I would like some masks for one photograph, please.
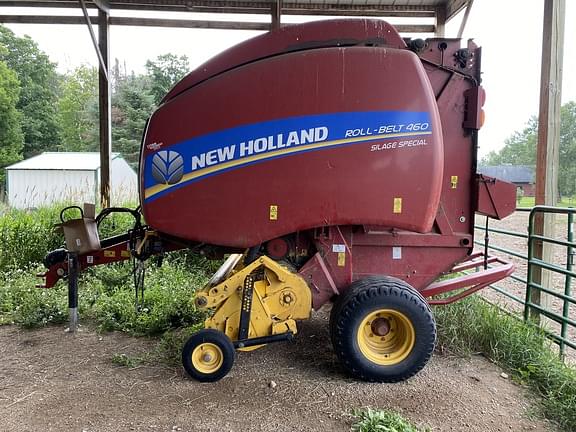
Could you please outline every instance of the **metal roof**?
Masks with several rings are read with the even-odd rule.
[[[7,170],[58,170],[81,171],[94,171],[100,168],[100,153],[96,152],[44,152],[44,153],[22,161],[5,168]],[[120,157],[120,153],[112,153],[112,159]]]
[[[353,15],[359,12],[384,16],[401,16],[412,17],[433,16],[439,8],[446,12],[446,19],[449,19],[469,4],[471,0],[290,0],[281,2],[282,14],[308,15],[312,13],[320,15]],[[85,2],[90,7],[102,5],[112,10],[146,10],[206,12],[238,13],[249,14],[270,13],[271,5],[277,1],[263,0],[89,0]],[[0,5],[15,7],[63,7],[78,8],[79,4],[77,0],[0,0]]]
[[[235,29],[268,31],[279,21],[281,15],[349,16],[364,17],[374,16],[387,18],[394,17],[403,17],[409,21],[394,26],[402,33],[443,33],[444,24],[465,8],[472,4],[473,0],[103,0],[102,0],[0,0],[0,14],[2,6],[11,7],[44,8],[69,8],[78,9],[84,4],[88,9],[97,8],[110,14],[108,21],[109,25],[196,28]],[[229,21],[209,19],[203,20],[196,15],[189,19],[164,18],[136,16],[116,16],[113,11],[131,11],[135,12],[148,11],[270,15],[273,22],[255,22],[248,20]],[[85,24],[87,18],[93,24],[98,24],[98,16],[47,15],[37,8],[38,13],[21,15],[12,12],[0,15],[0,23],[43,24]],[[422,24],[422,18],[429,18],[429,23]],[[410,17],[416,21],[410,23]]]
[[[533,184],[535,181],[535,169],[533,166],[519,165],[500,165],[496,166],[478,166],[478,172],[501,180],[513,183],[526,183]]]

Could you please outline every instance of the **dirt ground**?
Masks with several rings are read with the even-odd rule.
[[[143,366],[132,369],[116,366],[110,360],[115,353],[135,354],[150,349],[154,341],[117,334],[100,334],[87,329],[75,335],[66,334],[59,326],[29,331],[10,326],[0,327],[0,431],[7,431],[349,431],[351,422],[350,409],[367,406],[395,409],[420,425],[428,425],[435,431],[554,431],[553,427],[544,421],[530,418],[534,401],[525,389],[502,377],[500,369],[482,357],[463,359],[436,354],[424,370],[409,381],[398,384],[373,384],[355,381],[345,376],[336,360],[329,343],[326,313],[322,311],[310,321],[303,323],[295,342],[271,345],[251,353],[240,353],[231,374],[216,384],[201,384],[187,379],[179,368],[160,366]],[[270,387],[271,380],[277,384],[275,388]]]

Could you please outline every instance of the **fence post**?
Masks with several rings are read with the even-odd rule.
[[[568,214],[567,240],[571,244],[574,240],[574,213],[570,212]],[[573,270],[574,262],[574,249],[570,244],[566,250],[566,270],[570,272]],[[572,293],[571,286],[572,279],[570,275],[565,275],[565,281],[564,294],[571,297]],[[564,299],[563,302],[563,316],[566,320],[569,318],[570,308],[570,303]],[[565,340],[567,332],[567,324],[564,320],[561,325],[561,337]],[[565,344],[563,339],[560,344],[560,355],[564,357],[565,351]]]
[[[565,11],[565,0],[545,0],[544,7],[541,71],[539,120],[538,127],[538,139],[536,173],[536,205],[544,205],[555,206],[557,202],[560,129],[560,113],[563,55]],[[540,236],[553,237],[554,233],[554,215],[537,212],[533,229],[533,233]],[[534,257],[551,263],[552,249],[551,245],[538,240],[533,246]],[[538,284],[543,287],[551,287],[552,277],[550,272],[537,266],[533,270],[533,279],[528,281]],[[528,287],[531,291],[530,297],[533,303],[548,307],[549,299],[540,290],[533,287]],[[533,309],[531,315],[539,323],[541,314]]]

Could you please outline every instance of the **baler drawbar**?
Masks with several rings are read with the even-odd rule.
[[[512,263],[474,251],[474,213],[500,219],[515,211],[515,186],[476,173],[478,131],[483,124],[484,91],[480,85],[480,49],[472,41],[463,49],[457,39],[403,40],[392,26],[381,20],[325,20],[284,27],[239,44],[202,65],[175,85],[150,118],[143,139],[140,160],[140,205],[139,209],[105,208],[98,216],[67,220],[62,216],[67,246],[47,254],[44,287],[53,287],[62,277],[68,280],[70,309],[76,314],[78,273],[88,267],[130,259],[135,261],[136,298],[143,282],[143,261],[183,248],[225,261],[206,286],[196,293],[195,305],[211,311],[203,329],[191,336],[183,348],[182,359],[187,374],[200,381],[215,381],[227,375],[233,364],[236,351],[254,350],[268,343],[293,339],[299,322],[327,303],[332,303],[329,327],[335,353],[349,374],[368,381],[394,382],[410,378],[425,366],[435,346],[436,327],[430,304],[445,304],[461,299],[513,273]],[[114,212],[128,212],[135,218],[134,228],[125,234],[100,241],[97,230],[101,221]]]

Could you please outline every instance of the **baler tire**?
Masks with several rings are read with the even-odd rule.
[[[337,297],[333,304],[329,319],[329,332],[334,346],[334,341],[333,337],[336,333],[335,328],[336,317],[340,314],[342,307],[349,302],[351,298],[355,296],[359,292],[368,288],[374,284],[382,284],[386,283],[395,284],[399,283],[404,286],[425,301],[424,297],[414,288],[400,279],[394,277],[382,275],[369,276],[363,279],[355,281],[347,288],[345,292]]]
[[[334,304],[330,319],[330,332],[335,353],[348,373],[365,381],[394,383],[408,379],[417,373],[427,364],[434,350],[436,339],[436,324],[429,305],[419,292],[402,280],[390,277],[370,277],[353,283],[347,291]],[[382,316],[388,328],[387,333],[382,337],[372,334],[369,325]],[[389,342],[384,340],[390,334]]]
[[[182,352],[182,364],[189,376],[198,381],[203,382],[214,382],[223,378],[231,369],[234,363],[235,357],[235,349],[233,344],[229,338],[222,332],[214,329],[202,329],[191,336],[184,345]],[[202,355],[210,357],[206,360]]]

